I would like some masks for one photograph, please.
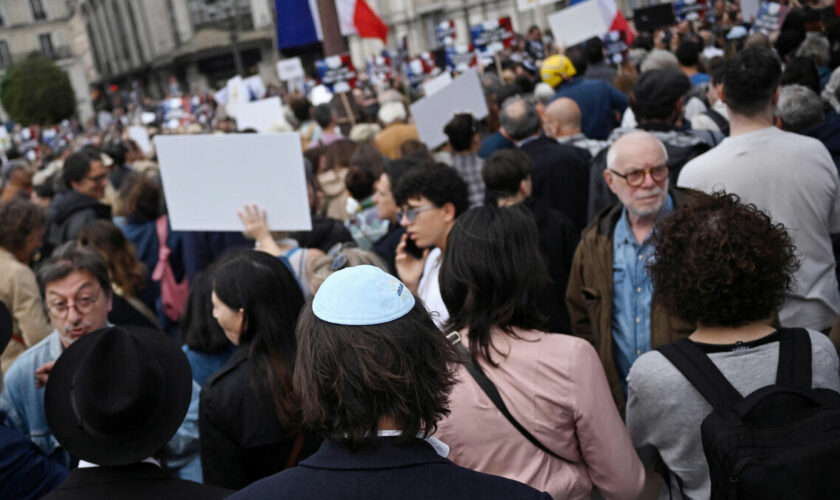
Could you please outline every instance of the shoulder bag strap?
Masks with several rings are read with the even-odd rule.
[[[497,388],[493,383],[479,367],[473,364],[469,353],[460,341],[455,344],[464,366],[485,393],[491,400],[497,408],[514,427],[530,442],[538,448],[551,456],[564,462],[571,463],[571,461],[558,455],[549,449],[544,445],[514,418],[507,408]]]
[[[302,433],[296,437],[296,438],[289,456],[285,465],[284,470],[294,467],[297,463],[302,447],[305,437]]]
[[[702,349],[687,338],[683,338],[657,348],[686,378],[715,409],[726,409],[731,407],[743,398],[724,376]]]
[[[807,331],[801,328],[791,329],[783,328],[779,330],[780,335],[779,356],[776,383],[783,386],[802,389],[810,389],[812,385],[812,361],[811,340]]]

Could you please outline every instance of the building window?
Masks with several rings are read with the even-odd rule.
[[[5,68],[9,68],[12,64],[12,60],[10,51],[8,45],[6,41],[0,41],[0,67]]]
[[[52,43],[51,34],[47,33],[39,35],[39,40],[41,51],[44,56],[49,59],[54,59],[56,55]]]
[[[42,0],[30,0],[30,5],[32,12],[34,20],[45,20],[47,16],[45,11],[43,7]]]

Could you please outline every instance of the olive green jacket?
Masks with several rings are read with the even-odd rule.
[[[619,411],[623,416],[626,402],[613,356],[612,317],[613,295],[613,270],[612,265],[613,233],[624,207],[621,203],[615,203],[601,211],[584,231],[574,256],[566,296],[566,302],[570,316],[573,334],[589,341],[595,348],[599,355],[608,379],[613,396]],[[655,348],[690,334],[695,330],[694,326],[666,313],[660,305],[653,303],[651,307],[651,347]],[[695,191],[672,187],[669,191],[676,209],[690,197],[703,195]]]

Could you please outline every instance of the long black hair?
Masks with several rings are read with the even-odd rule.
[[[270,394],[280,424],[285,428],[294,429],[299,425],[299,406],[292,390],[292,378],[297,346],[295,334],[295,324],[305,301],[297,281],[288,268],[279,259],[262,252],[250,250],[233,253],[223,258],[215,267],[213,274],[213,290],[221,301],[231,309],[244,311],[243,326],[239,341],[240,349],[247,349],[252,368],[252,384],[259,394]]]
[[[491,204],[471,209],[458,218],[449,235],[439,279],[442,298],[450,315],[446,331],[467,328],[469,332],[471,356],[476,363],[479,355],[495,366],[490,354],[490,328],[496,326],[512,336],[514,327],[526,329],[543,329],[547,323],[538,310],[538,298],[546,283],[548,272],[539,244],[539,233],[533,217],[528,210],[520,205],[501,208]]]
[[[191,280],[189,295],[179,325],[181,336],[181,341],[194,351],[205,353],[218,353],[231,348],[231,344],[221,327],[212,315],[212,307],[211,292],[213,288],[212,271],[206,270],[199,273]]]

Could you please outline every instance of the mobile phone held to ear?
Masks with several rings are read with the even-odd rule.
[[[416,242],[409,237],[406,239],[405,250],[407,254],[417,259],[421,259],[423,256],[423,249],[417,246]]]

